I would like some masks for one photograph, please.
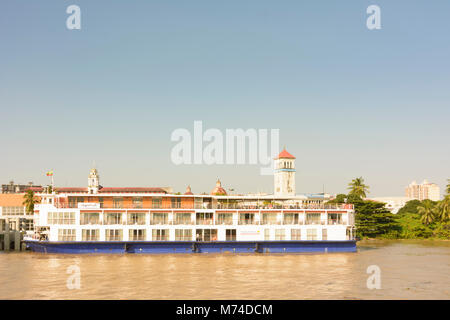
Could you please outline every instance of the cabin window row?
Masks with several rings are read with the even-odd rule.
[[[218,229],[175,229],[175,241],[192,241],[195,233],[195,240],[200,241],[217,241]],[[128,241],[147,241],[147,230],[143,229],[130,229],[128,232]],[[124,230],[120,229],[105,229],[105,241],[123,241],[123,234]],[[76,241],[76,229],[58,229],[58,241]],[[99,241],[101,229],[82,229],[82,241]],[[169,229],[153,229],[151,232],[151,241],[169,241]],[[306,240],[318,240],[318,229],[306,229]],[[283,229],[275,229],[275,236],[274,240],[286,240],[286,235],[289,230]],[[302,240],[302,233],[301,229],[290,229],[290,240]],[[236,229],[226,229],[226,241],[236,241]],[[272,240],[270,234],[270,229],[264,229],[264,240]],[[321,240],[328,240],[327,229],[323,227]]]

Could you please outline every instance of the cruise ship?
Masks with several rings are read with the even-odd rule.
[[[24,240],[28,248],[36,252],[53,253],[240,253],[356,252],[356,243],[354,236],[354,210],[351,204],[326,204],[330,197],[326,194],[295,194],[295,158],[284,149],[275,160],[274,194],[228,195],[219,179],[210,194],[194,194],[188,185],[185,194],[174,194],[170,188],[118,188],[102,187],[97,169],[93,168],[88,175],[88,188],[34,188],[39,201],[34,210],[34,231]]]

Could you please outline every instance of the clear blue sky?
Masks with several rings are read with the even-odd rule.
[[[57,186],[86,186],[88,170],[95,159],[104,186],[170,186],[181,192],[190,183],[194,192],[210,191],[219,176],[225,186],[243,192],[272,191],[273,176],[259,176],[259,166],[175,165],[170,162],[170,133],[177,128],[192,128],[194,120],[202,120],[205,128],[280,128],[281,144],[297,157],[297,192],[321,192],[323,184],[328,193],[345,193],[348,181],[362,175],[370,186],[372,196],[403,195],[405,186],[412,180],[429,179],[443,187],[450,176],[450,4],[449,0],[423,1],[394,1],[376,0],[330,1],[206,0],[184,1],[21,1],[3,0],[0,4],[0,104],[1,134],[0,181],[47,183],[44,172],[53,167]],[[81,6],[82,30],[66,30],[66,7],[72,4]],[[366,8],[372,4],[380,5],[382,30],[369,31],[366,27]]]

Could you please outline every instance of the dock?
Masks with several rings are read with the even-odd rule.
[[[23,233],[19,231],[10,229],[9,223],[3,223],[5,224],[0,223],[0,251],[21,251],[22,249],[22,245]]]

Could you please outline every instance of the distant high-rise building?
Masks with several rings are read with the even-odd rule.
[[[440,201],[440,189],[438,185],[434,183],[430,183],[425,179],[420,185],[415,181],[412,182],[406,187],[405,192],[406,197],[412,199],[423,200],[427,199],[435,201]]]

